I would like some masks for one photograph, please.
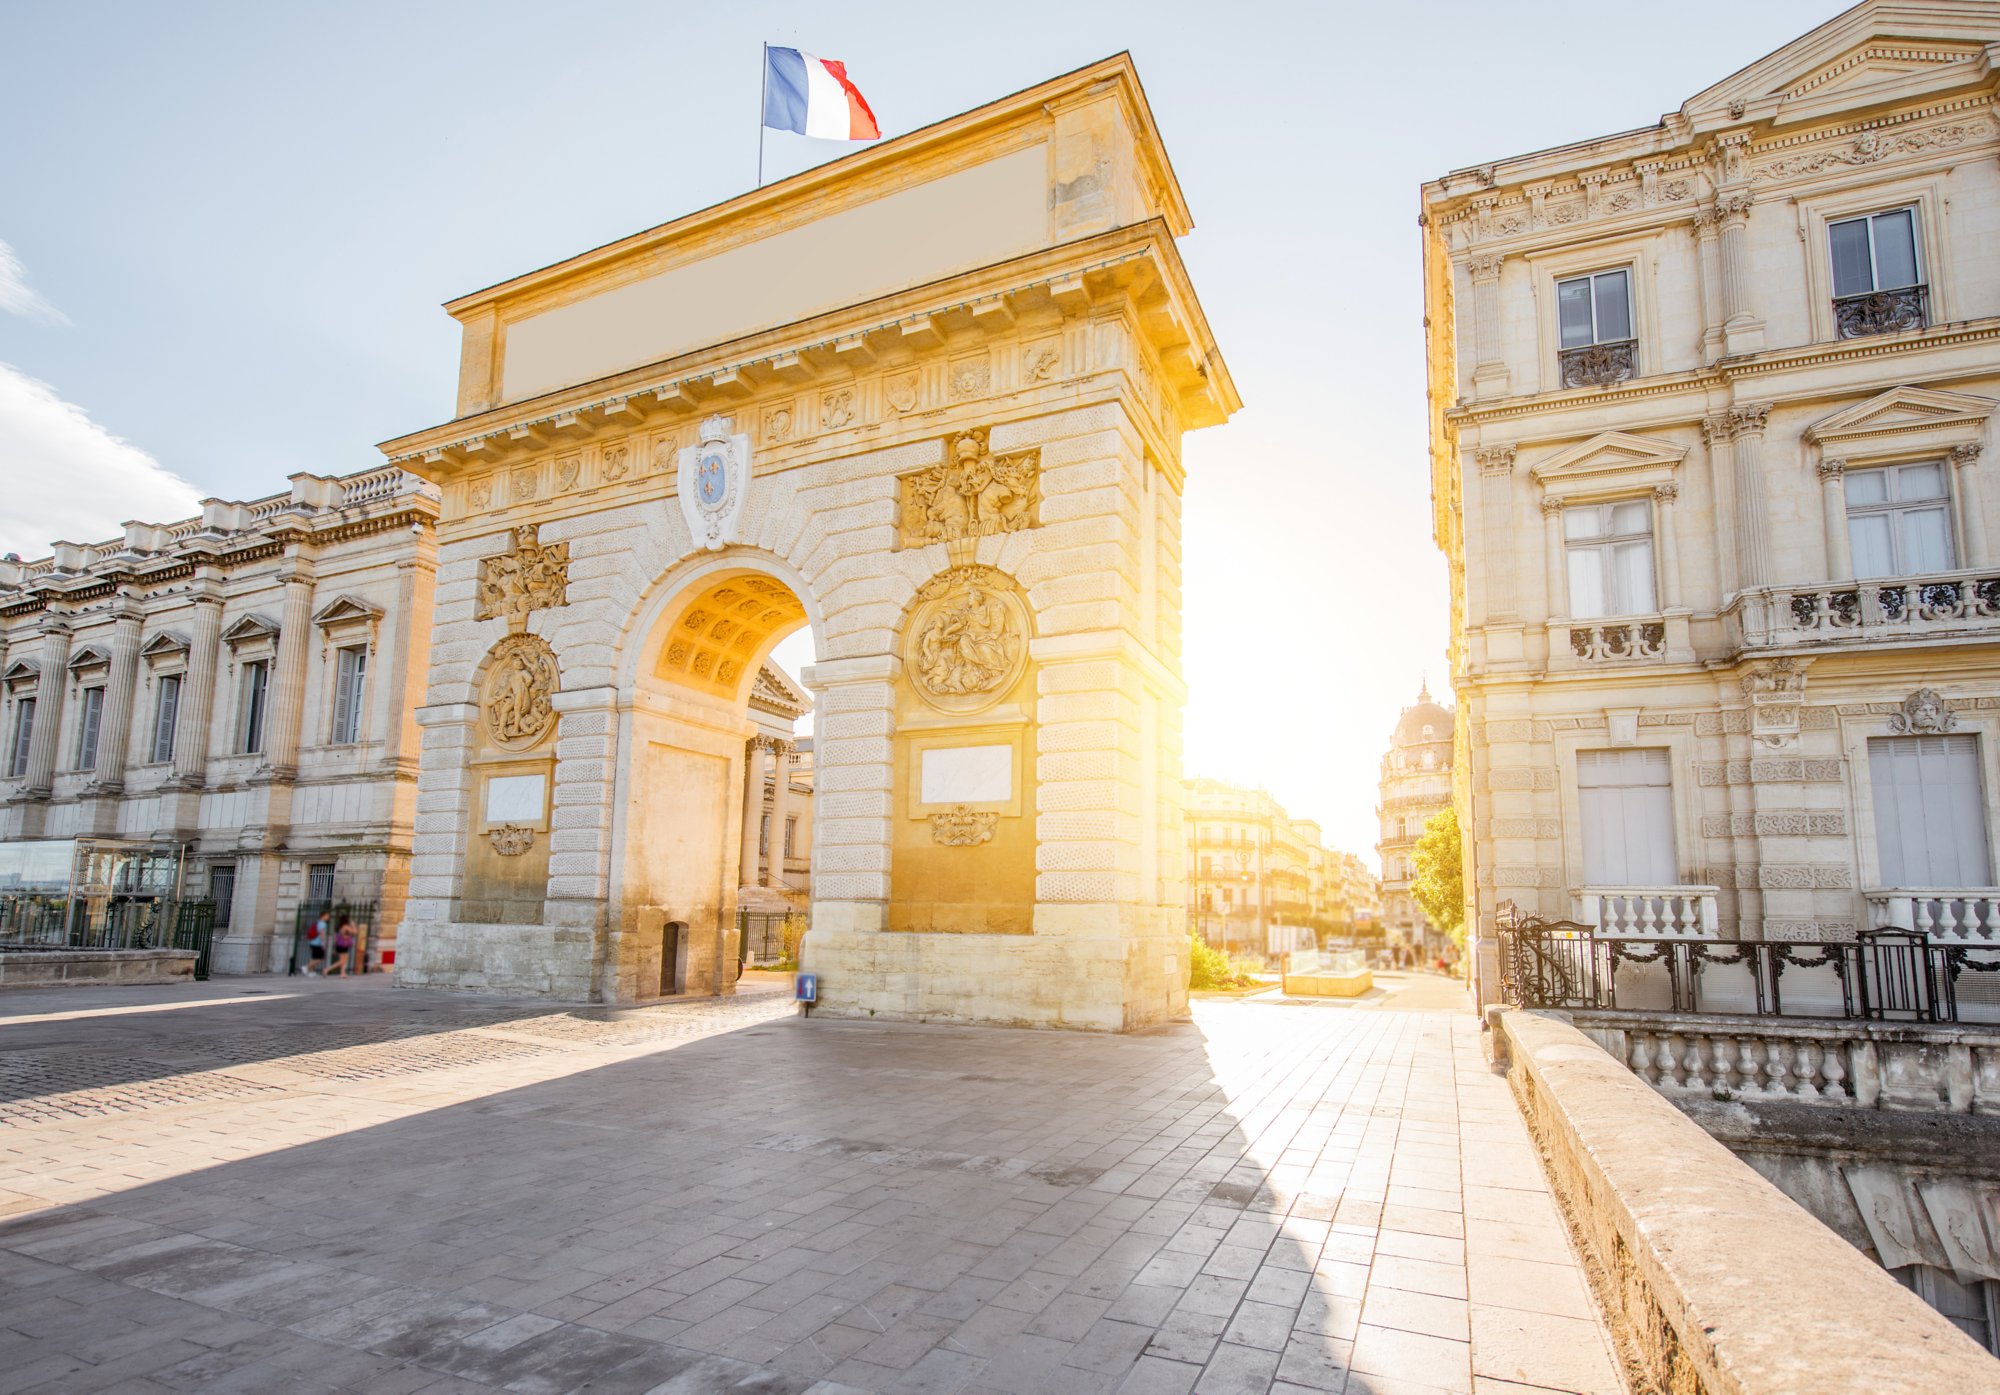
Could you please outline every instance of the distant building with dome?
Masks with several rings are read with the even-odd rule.
[[[1380,767],[1378,811],[1380,842],[1382,913],[1385,938],[1390,946],[1411,945],[1433,956],[1446,944],[1446,937],[1429,922],[1410,894],[1415,845],[1431,815],[1451,804],[1454,712],[1433,699],[1424,684],[1415,703],[1401,712]]]

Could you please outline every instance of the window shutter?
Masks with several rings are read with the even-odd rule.
[[[172,758],[173,744],[181,679],[178,674],[161,678],[155,726],[152,759],[156,763],[166,762]]]
[[[344,648],[338,651],[337,678],[331,739],[336,744],[350,743],[355,739],[352,717],[355,690],[358,685],[356,650]]]
[[[1578,752],[1577,777],[1586,886],[1666,886],[1680,883],[1674,837],[1670,758],[1665,749]]]
[[[19,776],[26,772],[35,714],[36,700],[32,697],[19,699],[16,705],[15,741],[10,764],[10,775]]]
[[[85,689],[78,748],[77,766],[80,770],[94,767],[96,763],[104,693],[102,688]]]
[[[1874,738],[1869,741],[1870,773],[1876,820],[1880,873],[1884,886],[1899,888],[1966,888],[1992,885],[1978,737],[1968,734]]]

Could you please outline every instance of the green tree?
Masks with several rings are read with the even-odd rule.
[[[1454,808],[1448,806],[1429,817],[1414,848],[1411,893],[1432,924],[1448,934],[1456,944],[1463,945],[1463,918],[1464,896],[1461,838]]]

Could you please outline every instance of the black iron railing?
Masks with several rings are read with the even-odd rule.
[[[1635,341],[1627,340],[1559,350],[1560,385],[1565,388],[1611,386],[1636,377]]]
[[[800,911],[787,914],[763,913],[738,910],[739,955],[758,964],[789,962],[796,953],[798,941],[806,927],[806,918]]]
[[[1834,298],[1833,305],[1838,336],[1843,339],[1922,329],[1928,324],[1927,286],[1917,285]]]
[[[1848,942],[1666,940],[1602,937],[1589,925],[1528,917],[1499,930],[1502,998],[1516,1006],[1551,1009],[1719,1013],[1918,1022],[1960,1022],[1960,980],[1967,974],[2000,973],[2000,947],[1933,943],[1923,934],[1894,928],[1865,932]],[[1995,1020],[1983,1001],[1978,1019]],[[1787,998],[1786,975],[1796,986]]]
[[[44,898],[31,905],[18,903],[0,921],[0,948],[104,950],[191,949],[197,952],[195,978],[207,979],[216,903],[210,900],[125,900],[98,907]]]
[[[338,952],[333,943],[343,917],[351,922],[349,928],[354,940],[343,972],[355,974],[371,972],[381,966],[370,962],[370,947],[378,909],[376,902],[312,899],[300,903],[295,909],[291,949],[286,971],[288,975],[297,975],[315,965],[321,968],[330,966]],[[322,915],[326,916],[326,930],[323,940],[324,958],[313,960],[305,933]]]

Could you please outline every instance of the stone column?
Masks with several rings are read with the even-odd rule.
[[[211,739],[222,604],[219,595],[196,595],[191,627],[187,674],[181,697],[181,713],[173,750],[173,783],[189,788],[199,787],[205,779]]]
[[[1682,582],[1678,552],[1676,503],[1678,492],[1676,484],[1668,483],[1656,487],[1654,491],[1659,548],[1659,563],[1662,610],[1678,610],[1683,604]]]
[[[1517,450],[1511,445],[1478,448],[1475,456],[1479,469],[1479,487],[1485,532],[1484,594],[1484,609],[1480,618],[1487,621],[1515,618],[1518,610],[1516,564],[1512,518],[1513,495],[1511,481]]]
[[[296,771],[306,690],[306,669],[312,640],[311,611],[313,576],[308,564],[295,557],[291,571],[284,576],[280,631],[268,707],[265,771],[287,776]]]
[[[99,727],[93,786],[99,792],[115,792],[122,789],[128,756],[137,678],[142,617],[137,608],[126,608],[116,614],[109,642],[110,660],[105,697]]]
[[[1500,285],[1503,257],[1495,253],[1473,256],[1467,263],[1473,287],[1474,361],[1473,387],[1475,396],[1499,396],[1507,392],[1508,378],[1501,336],[1502,323]]]
[[[1720,197],[1715,208],[1721,225],[1721,274],[1726,352],[1737,353],[1761,347],[1761,321],[1754,315],[1750,291],[1752,279],[1748,233],[1748,227],[1752,198],[1746,191]]]
[[[1976,466],[1981,450],[1979,444],[1967,444],[1954,448],[1947,459],[1955,471],[1965,553],[1960,565],[1970,568],[1982,568],[1992,564]]]
[[[741,829],[741,848],[738,883],[742,888],[761,885],[761,871],[759,857],[759,830],[763,799],[763,753],[767,738],[754,737],[746,740],[744,762],[745,770],[743,811]]]
[[[71,641],[70,629],[62,620],[51,617],[43,622],[39,674],[24,791],[30,797],[46,797],[52,790],[63,699],[68,679],[67,666]]]
[[[1765,585],[1771,580],[1769,526],[1761,467],[1761,445],[1771,404],[1754,404],[1736,407],[1727,414],[1734,466],[1736,517],[1736,548],[1741,588],[1746,590]]]
[[[793,760],[793,743],[781,740],[773,743],[773,791],[766,875],[768,887],[781,890],[785,888],[784,824],[790,808],[790,767]]]
[[[1701,291],[1703,361],[1711,364],[1722,356],[1724,349],[1724,324],[1726,317],[1722,304],[1720,236],[1720,217],[1714,208],[1702,208],[1693,215],[1692,231],[1695,239]]]
[[[1546,497],[1540,502],[1544,520],[1546,581],[1547,597],[1546,617],[1552,621],[1567,614],[1565,553],[1562,530],[1562,505],[1560,500]]]
[[[1841,581],[1852,579],[1853,571],[1845,507],[1844,484],[1845,460],[1821,460],[1816,470],[1821,481],[1827,581]]]

